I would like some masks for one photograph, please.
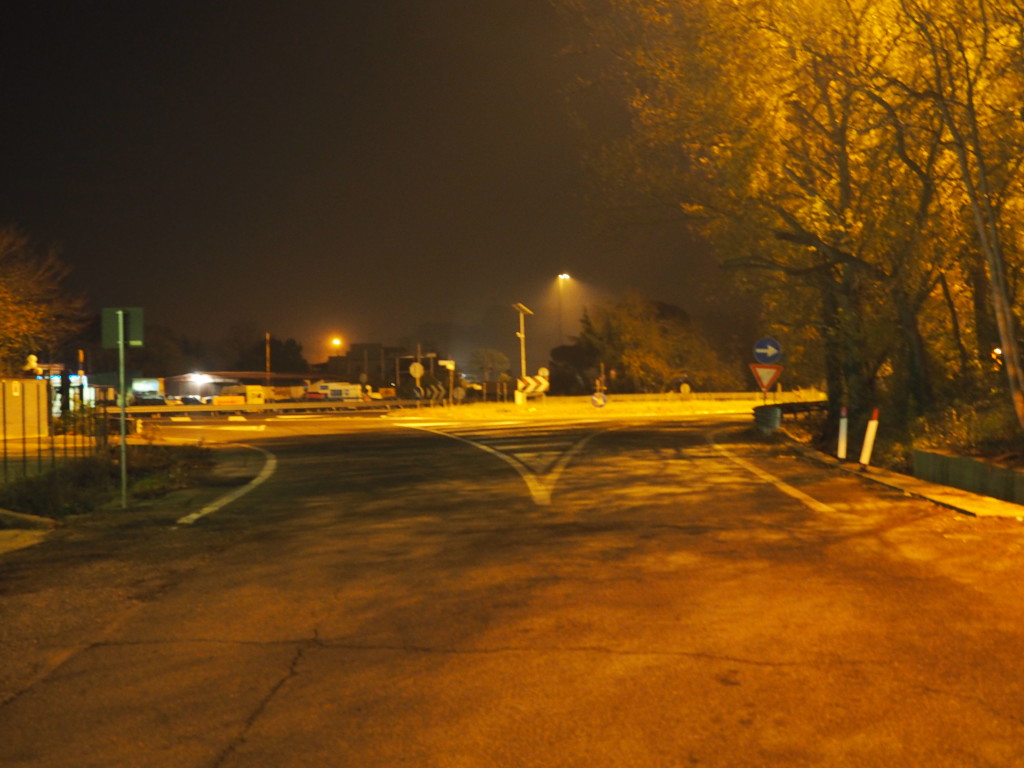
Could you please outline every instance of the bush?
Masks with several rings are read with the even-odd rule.
[[[970,455],[989,455],[1022,451],[1024,445],[1011,404],[1002,399],[993,401],[981,401],[974,403],[959,403],[952,405],[944,411],[919,420],[916,426],[914,444],[919,447],[940,449]]]
[[[0,487],[0,507],[21,513],[53,518],[94,511],[120,497],[120,454],[117,448],[93,456],[66,461],[45,472],[13,481]],[[196,446],[173,447],[149,446],[128,446],[128,494],[133,499],[151,499],[194,484],[208,470],[212,463],[207,449]]]

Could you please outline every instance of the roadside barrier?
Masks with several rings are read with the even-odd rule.
[[[816,400],[814,401],[797,401],[757,406],[753,408],[755,425],[761,432],[768,433],[780,429],[783,415],[799,416],[826,410],[828,405],[826,400]]]
[[[0,379],[0,482],[5,484],[18,479],[42,473],[57,466],[59,462],[93,455],[107,446],[107,427],[95,408],[85,403],[80,388],[71,388],[63,397],[54,398],[54,391],[48,380],[28,379]]]

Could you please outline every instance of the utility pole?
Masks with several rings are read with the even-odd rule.
[[[525,335],[525,316],[535,314],[522,303],[517,303],[512,305],[515,310],[519,313],[519,330],[517,334],[520,341],[521,378],[525,381],[527,374],[526,362]],[[517,386],[516,395],[516,401],[520,404],[525,403],[526,397]]]
[[[271,337],[270,332],[265,332],[265,383],[269,388],[271,375]]]

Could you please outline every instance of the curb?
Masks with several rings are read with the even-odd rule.
[[[0,509],[0,531],[13,529],[32,530],[48,530],[56,528],[58,525],[57,521],[53,519],[15,512],[4,509]]]
[[[948,486],[939,485],[907,475],[875,467],[863,467],[858,464],[844,464],[834,457],[807,446],[782,430],[790,444],[805,457],[865,480],[879,484],[973,517],[997,517],[1024,521],[1024,506],[1010,502]]]
[[[52,531],[58,527],[58,523],[53,519],[13,512],[8,510],[0,509],[0,557],[5,553],[29,547],[39,543],[45,539]]]

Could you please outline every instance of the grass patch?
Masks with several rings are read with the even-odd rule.
[[[88,513],[120,498],[120,453],[117,448],[88,457],[65,461],[41,473],[12,481],[0,487],[0,508],[22,513],[57,519],[68,515]],[[213,465],[208,449],[197,446],[143,446],[128,446],[128,494],[130,499],[138,500],[158,498],[170,492],[198,484]]]

